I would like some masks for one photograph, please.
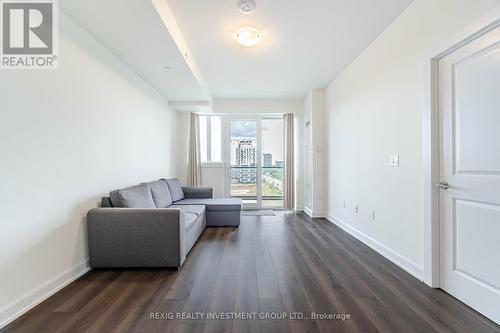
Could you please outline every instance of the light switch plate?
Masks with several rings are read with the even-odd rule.
[[[395,155],[391,155],[390,158],[390,165],[393,166],[397,166],[401,165],[399,163],[399,154]]]

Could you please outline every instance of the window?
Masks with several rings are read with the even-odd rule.
[[[211,146],[210,153],[211,151],[210,161],[215,162],[222,161],[221,146],[221,140],[222,134],[221,125],[221,121],[220,117],[214,116],[210,116],[210,128],[211,138],[210,142]]]
[[[200,117],[200,141],[201,161],[205,163],[210,162],[222,162],[222,150],[221,145],[222,137],[221,118],[218,116],[213,116],[205,115]]]

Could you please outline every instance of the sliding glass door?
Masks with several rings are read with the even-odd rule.
[[[250,209],[255,208],[277,208],[283,206],[283,172],[284,168],[283,149],[283,120],[279,118],[249,118],[225,117],[225,133],[223,144],[225,148],[224,160],[226,171],[226,195],[243,199],[244,208]]]

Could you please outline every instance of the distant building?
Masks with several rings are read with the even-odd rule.
[[[257,156],[256,155],[257,149],[255,140],[235,140],[231,142],[231,160],[235,162],[231,171],[232,184],[255,184],[257,176],[256,167]]]
[[[231,183],[234,184],[256,184],[257,174],[257,169],[254,167],[249,167],[247,168],[232,168],[231,171]]]
[[[251,140],[242,140],[238,142],[238,146],[236,149],[236,166],[256,166],[256,146],[255,141]]]
[[[263,156],[263,167],[272,167],[272,154],[268,153],[264,153]]]
[[[277,161],[279,160],[275,161],[275,167],[277,167],[284,168],[285,166],[285,162],[283,161]]]

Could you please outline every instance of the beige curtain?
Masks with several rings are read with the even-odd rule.
[[[290,209],[295,208],[295,181],[294,158],[294,113],[284,114],[284,123],[285,163],[284,186],[284,207]]]
[[[188,177],[188,181],[190,186],[202,186],[201,169],[200,139],[199,122],[199,115],[191,112],[190,117],[190,129],[189,146]]]

